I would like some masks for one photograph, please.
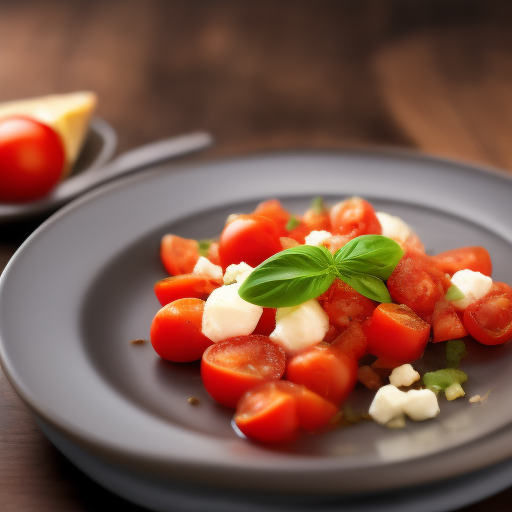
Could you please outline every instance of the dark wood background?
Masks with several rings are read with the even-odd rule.
[[[218,143],[206,156],[216,157],[277,148],[340,148],[353,145],[407,148],[512,171],[512,4],[506,1],[366,0],[339,1],[267,0],[254,1],[62,0],[0,0],[0,101],[84,89],[95,90],[101,98],[97,114],[112,124],[119,135],[119,152],[165,136],[201,129],[212,131]],[[82,475],[55,450],[38,428],[0,371],[0,511],[57,511],[142,510],[108,493]],[[42,219],[0,227],[0,271],[24,239]],[[511,511],[512,488],[484,501],[464,508],[460,512]]]

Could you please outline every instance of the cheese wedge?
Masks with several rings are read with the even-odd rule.
[[[96,93],[85,91],[66,94],[52,95],[28,99],[0,103],[0,119],[14,115],[23,115],[34,119],[51,127],[60,135],[65,149],[66,161],[63,175],[68,174],[76,161],[87,134],[90,121],[97,104],[97,98]]]

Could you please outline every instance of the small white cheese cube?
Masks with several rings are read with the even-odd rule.
[[[490,291],[493,282],[491,278],[479,272],[476,272],[468,269],[464,269],[457,272],[451,277],[451,283],[458,287],[465,296],[464,298],[451,302],[457,309],[464,309],[472,303],[485,295]]]
[[[410,386],[416,381],[420,379],[420,374],[409,364],[405,364],[398,367],[394,368],[389,378],[391,384],[397,387],[404,386]]]
[[[231,284],[237,281],[237,277],[244,273],[248,271],[252,271],[253,267],[244,262],[236,264],[232,264],[227,267],[223,279],[224,284],[227,285]]]
[[[375,421],[381,424],[386,424],[393,420],[400,418],[404,413],[403,408],[403,404],[406,394],[393,385],[389,384],[380,388],[376,394],[369,409],[369,413]]]
[[[263,312],[263,308],[245,301],[239,296],[238,291],[240,287],[239,283],[219,287],[212,292],[206,301],[204,308],[202,323],[202,333],[214,342],[217,342],[228,337],[251,334],[254,330]]]
[[[277,308],[275,329],[270,335],[271,339],[285,350],[292,353],[306,348],[322,341],[329,328],[329,319],[326,313],[316,299],[312,299],[297,306],[282,308]]]
[[[419,390],[410,390],[405,393],[405,398],[403,402],[403,411],[412,419],[416,421],[420,421],[436,417],[440,411],[435,393],[428,389],[421,389]]]
[[[330,232],[324,230],[320,231],[314,230],[309,233],[305,238],[305,245],[319,246],[323,241],[333,236]]]
[[[223,278],[223,272],[221,267],[212,263],[212,262],[205,257],[200,256],[192,272],[196,274],[203,274],[208,276],[211,278],[220,282]]]
[[[382,235],[395,240],[400,240],[405,241],[409,236],[413,234],[412,229],[400,218],[389,214],[384,212],[376,212],[376,215],[382,228]]]

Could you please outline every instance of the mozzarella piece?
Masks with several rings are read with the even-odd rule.
[[[326,313],[316,299],[312,299],[296,306],[283,308],[278,308],[276,314],[276,326],[270,337],[273,341],[282,347],[286,351],[292,353],[304,349],[322,341],[329,328],[329,319]]]
[[[305,245],[319,246],[323,241],[333,236],[330,232],[323,230],[319,231],[315,230],[309,233],[305,238]]]
[[[393,369],[389,378],[391,384],[397,387],[404,386],[410,386],[416,381],[420,379],[420,374],[409,364],[405,364],[400,366]]]
[[[465,296],[464,298],[451,302],[457,309],[464,309],[473,302],[481,298],[489,292],[492,286],[493,282],[491,278],[479,272],[476,272],[468,269],[464,269],[457,272],[451,277],[451,283],[458,287]]]
[[[388,424],[390,421],[399,420],[404,416],[403,405],[406,393],[403,392],[393,385],[389,384],[380,388],[376,394],[369,409],[369,413],[375,421],[383,425]]]
[[[53,128],[60,136],[64,146],[66,158],[65,172],[69,172],[77,158],[88,131],[89,123],[97,104],[97,95],[91,92],[85,91],[73,93],[47,96],[7,102],[0,104],[0,119],[13,115],[26,115]]]
[[[428,389],[422,389],[418,390],[410,390],[404,393],[403,408],[404,413],[412,419],[416,421],[421,421],[436,417],[440,411],[438,404],[437,397],[434,392]]]
[[[230,337],[251,334],[254,330],[262,314],[263,308],[245,301],[239,296],[238,291],[241,285],[240,283],[237,283],[219,287],[212,292],[205,303],[202,324],[202,333],[214,342]]]
[[[405,241],[410,236],[414,234],[413,230],[400,218],[389,214],[384,212],[376,212],[376,215],[382,228],[382,235],[395,240],[400,240]]]
[[[209,260],[206,257],[200,256],[192,272],[193,273],[206,275],[213,279],[218,281],[222,281],[223,277],[222,267],[214,264]]]
[[[246,272],[254,270],[251,266],[244,262],[236,264],[232,264],[227,267],[223,279],[224,285],[228,285],[236,282],[238,277],[242,274],[246,273]]]

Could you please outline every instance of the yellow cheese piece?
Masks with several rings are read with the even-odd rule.
[[[97,104],[97,96],[94,92],[82,91],[67,94],[51,95],[28,99],[0,103],[0,119],[14,115],[23,115],[32,118],[53,128],[60,136],[63,142],[66,158],[66,162],[63,174],[67,174],[73,166],[78,156],[88,131],[90,120]]]

